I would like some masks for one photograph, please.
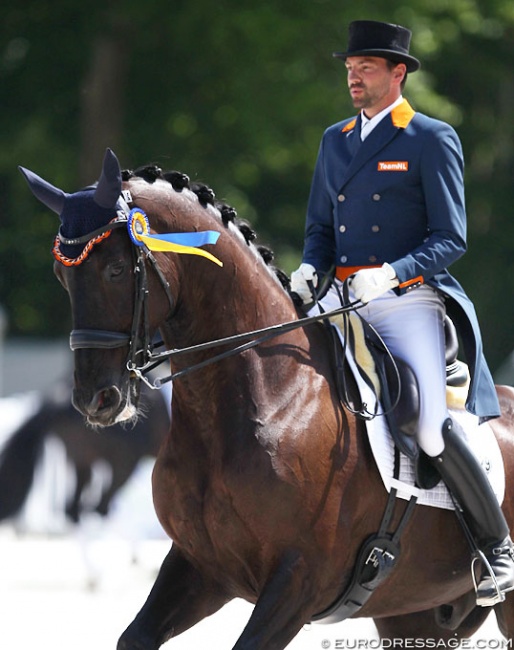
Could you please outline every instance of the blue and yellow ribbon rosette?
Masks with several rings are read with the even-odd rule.
[[[133,208],[128,217],[128,232],[134,244],[138,246],[145,246],[150,250],[156,252],[172,252],[180,254],[189,254],[201,256],[206,258],[218,265],[223,267],[223,263],[216,256],[198,247],[208,244],[216,244],[219,237],[220,233],[216,231],[207,231],[161,234],[150,234],[149,221],[144,211],[138,208]]]

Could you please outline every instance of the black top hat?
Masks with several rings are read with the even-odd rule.
[[[348,48],[346,52],[334,52],[333,57],[345,59],[351,56],[359,56],[364,55],[381,57],[397,63],[405,63],[407,67],[407,72],[413,72],[419,69],[420,63],[417,59],[409,55],[409,49],[411,37],[411,31],[399,25],[392,24],[375,21],[359,20],[349,24],[349,35]]]

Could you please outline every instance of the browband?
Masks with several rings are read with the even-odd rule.
[[[95,230],[82,236],[73,238],[67,238],[62,235],[59,228],[58,236],[59,242],[65,245],[74,245],[87,243],[92,239],[101,235],[117,227],[125,226],[128,220],[126,215],[119,213],[118,217],[117,217],[110,222]]]

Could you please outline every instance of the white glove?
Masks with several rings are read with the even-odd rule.
[[[352,280],[350,285],[356,299],[365,304],[382,295],[389,290],[400,285],[393,267],[385,262],[382,267],[377,268],[363,269],[357,272]]]
[[[315,267],[307,263],[302,263],[298,269],[291,274],[291,291],[297,293],[305,304],[313,303],[314,297],[308,284],[306,283],[311,282],[314,287],[317,287],[318,279]]]

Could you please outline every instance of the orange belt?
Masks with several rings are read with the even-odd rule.
[[[370,266],[342,266],[336,267],[336,276],[340,281],[344,281],[350,276],[362,269],[377,268],[382,265],[372,265]]]

